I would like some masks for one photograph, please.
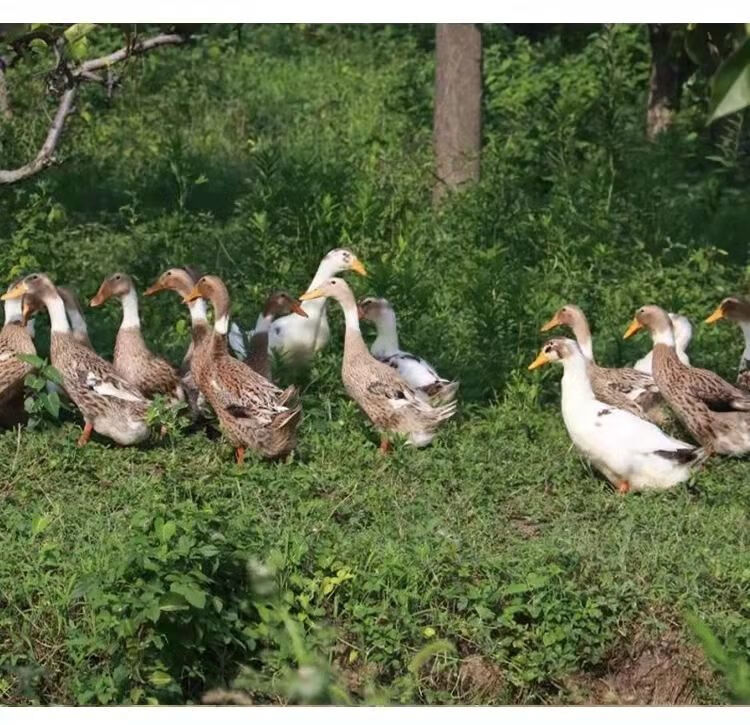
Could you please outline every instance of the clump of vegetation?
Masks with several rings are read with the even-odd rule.
[[[559,416],[559,372],[525,373],[540,343],[539,325],[566,301],[583,306],[594,327],[595,352],[604,365],[628,365],[646,352],[647,340],[623,342],[622,333],[637,306],[653,301],[696,322],[690,358],[731,378],[742,348],[736,329],[697,325],[726,294],[747,292],[748,160],[744,118],[732,117],[706,130],[707,94],[690,85],[672,127],[651,143],[643,133],[650,53],[645,27],[613,26],[525,33],[522,28],[489,27],[484,34],[485,118],[481,181],[432,210],[433,30],[428,27],[273,27],[216,30],[196,43],[133,59],[111,104],[99,86],[81,86],[57,167],[0,193],[0,267],[7,280],[40,269],[87,297],[113,269],[127,269],[142,288],[172,265],[189,263],[223,277],[232,293],[234,319],[250,327],[270,289],[304,290],[322,255],[338,245],[352,247],[368,266],[369,278],[352,280],[358,294],[386,296],[397,310],[403,346],[425,356],[445,375],[461,379],[461,419],[449,423],[429,450],[397,449],[391,458],[378,457],[370,430],[340,387],[342,323],[339,311],[329,310],[333,340],[303,380],[304,419],[294,462],[234,468],[227,447],[201,433],[185,434],[182,417],[162,403],[151,409],[155,426],[166,425],[171,444],[124,450],[97,439],[77,450],[74,422],[0,434],[0,701],[12,703],[187,703],[213,691],[256,702],[535,703],[596,701],[599,681],[629,660],[629,642],[668,642],[675,661],[693,640],[682,612],[694,612],[740,658],[749,653],[746,462],[712,459],[694,489],[616,499],[571,449]],[[0,127],[3,158],[26,160],[48,128],[46,114],[28,114],[30,98],[44,97],[43,61],[32,58],[19,69],[31,94],[10,94],[17,113]],[[144,299],[141,309],[144,336],[161,354],[180,361],[191,339],[184,306],[167,295]],[[726,703],[738,686],[712,675],[707,661],[689,657],[684,699]],[[114,344],[117,310],[107,307],[89,319],[94,346],[106,356]],[[42,389],[52,370],[40,363],[31,378],[34,419],[53,411]],[[46,355],[48,335],[40,318],[37,350]]]

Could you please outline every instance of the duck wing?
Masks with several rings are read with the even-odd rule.
[[[741,390],[732,385],[715,373],[705,369],[691,368],[686,388],[690,394],[699,399],[713,412],[750,411],[750,393]]]

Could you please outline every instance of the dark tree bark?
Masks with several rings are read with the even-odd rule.
[[[436,62],[434,116],[434,145],[437,180],[434,188],[433,201],[437,204],[447,191],[460,189],[480,178],[482,76],[482,40],[480,26],[473,24],[436,24]]]
[[[661,133],[671,126],[679,106],[686,58],[683,51],[674,52],[672,48],[672,31],[667,24],[648,24],[648,31],[651,50],[651,70],[646,123],[646,133],[649,140],[653,140]]]
[[[5,61],[0,57],[0,118],[8,119],[12,117],[12,112],[9,101],[5,76]]]

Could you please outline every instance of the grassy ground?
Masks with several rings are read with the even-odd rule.
[[[118,449],[99,439],[79,451],[74,421],[0,435],[0,700],[8,702],[186,702],[217,688],[243,690],[256,701],[457,703],[650,702],[727,702],[733,680],[715,676],[688,621],[697,614],[736,656],[750,652],[747,463],[713,460],[693,486],[657,495],[614,496],[571,449],[558,410],[558,371],[525,372],[539,347],[538,327],[562,301],[575,300],[591,313],[600,361],[624,365],[641,355],[647,343],[619,341],[635,307],[652,299],[699,320],[746,281],[747,168],[729,127],[717,141],[701,131],[701,103],[688,102],[677,130],[655,146],[642,142],[645,44],[640,29],[615,28],[566,46],[553,38],[533,43],[495,29],[487,35],[486,149],[482,185],[434,216],[429,208],[431,34],[418,28],[353,30],[256,29],[241,40],[223,36],[135,64],[112,109],[92,91],[81,103],[98,121],[74,120],[62,167],[1,197],[2,266],[7,277],[41,268],[89,295],[116,266],[133,272],[144,286],[169,264],[196,263],[227,278],[238,320],[252,321],[265,294],[274,287],[302,290],[323,253],[336,245],[351,245],[371,271],[368,280],[353,280],[358,292],[386,294],[398,310],[405,344],[462,381],[462,409],[429,450],[377,455],[375,438],[340,386],[341,315],[331,311],[334,339],[303,382],[305,415],[299,450],[288,464],[233,467],[230,447],[198,430],[138,449]],[[155,347],[178,360],[189,337],[178,301],[164,296],[143,302],[144,331]],[[736,329],[698,329],[690,357],[730,377],[741,350]],[[99,351],[111,351],[118,313],[113,304],[88,315]],[[41,123],[17,130],[12,151],[21,157]]]

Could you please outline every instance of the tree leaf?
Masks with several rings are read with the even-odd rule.
[[[23,362],[27,363],[31,365],[36,368],[44,367],[45,361],[41,358],[34,354],[17,353],[17,358]]]
[[[188,603],[199,609],[203,609],[206,602],[206,595],[202,590],[186,585],[177,583],[173,583],[170,587],[171,591],[183,596]]]
[[[711,97],[709,105],[709,123],[727,115],[742,109],[750,105],[750,39],[746,39],[742,44],[717,70],[712,80],[711,87]]]
[[[160,670],[155,670],[149,677],[149,682],[156,687],[165,687],[171,683],[174,679],[167,672]]]
[[[56,368],[52,366],[47,366],[44,372],[45,376],[48,380],[62,386],[63,382],[61,373]]]
[[[52,417],[57,418],[59,414],[60,408],[60,400],[57,392],[53,392],[48,394],[43,397],[43,401],[46,408]]]
[[[159,599],[159,610],[167,612],[185,610],[189,608],[185,601],[185,598],[181,595],[174,592],[167,592]]]

